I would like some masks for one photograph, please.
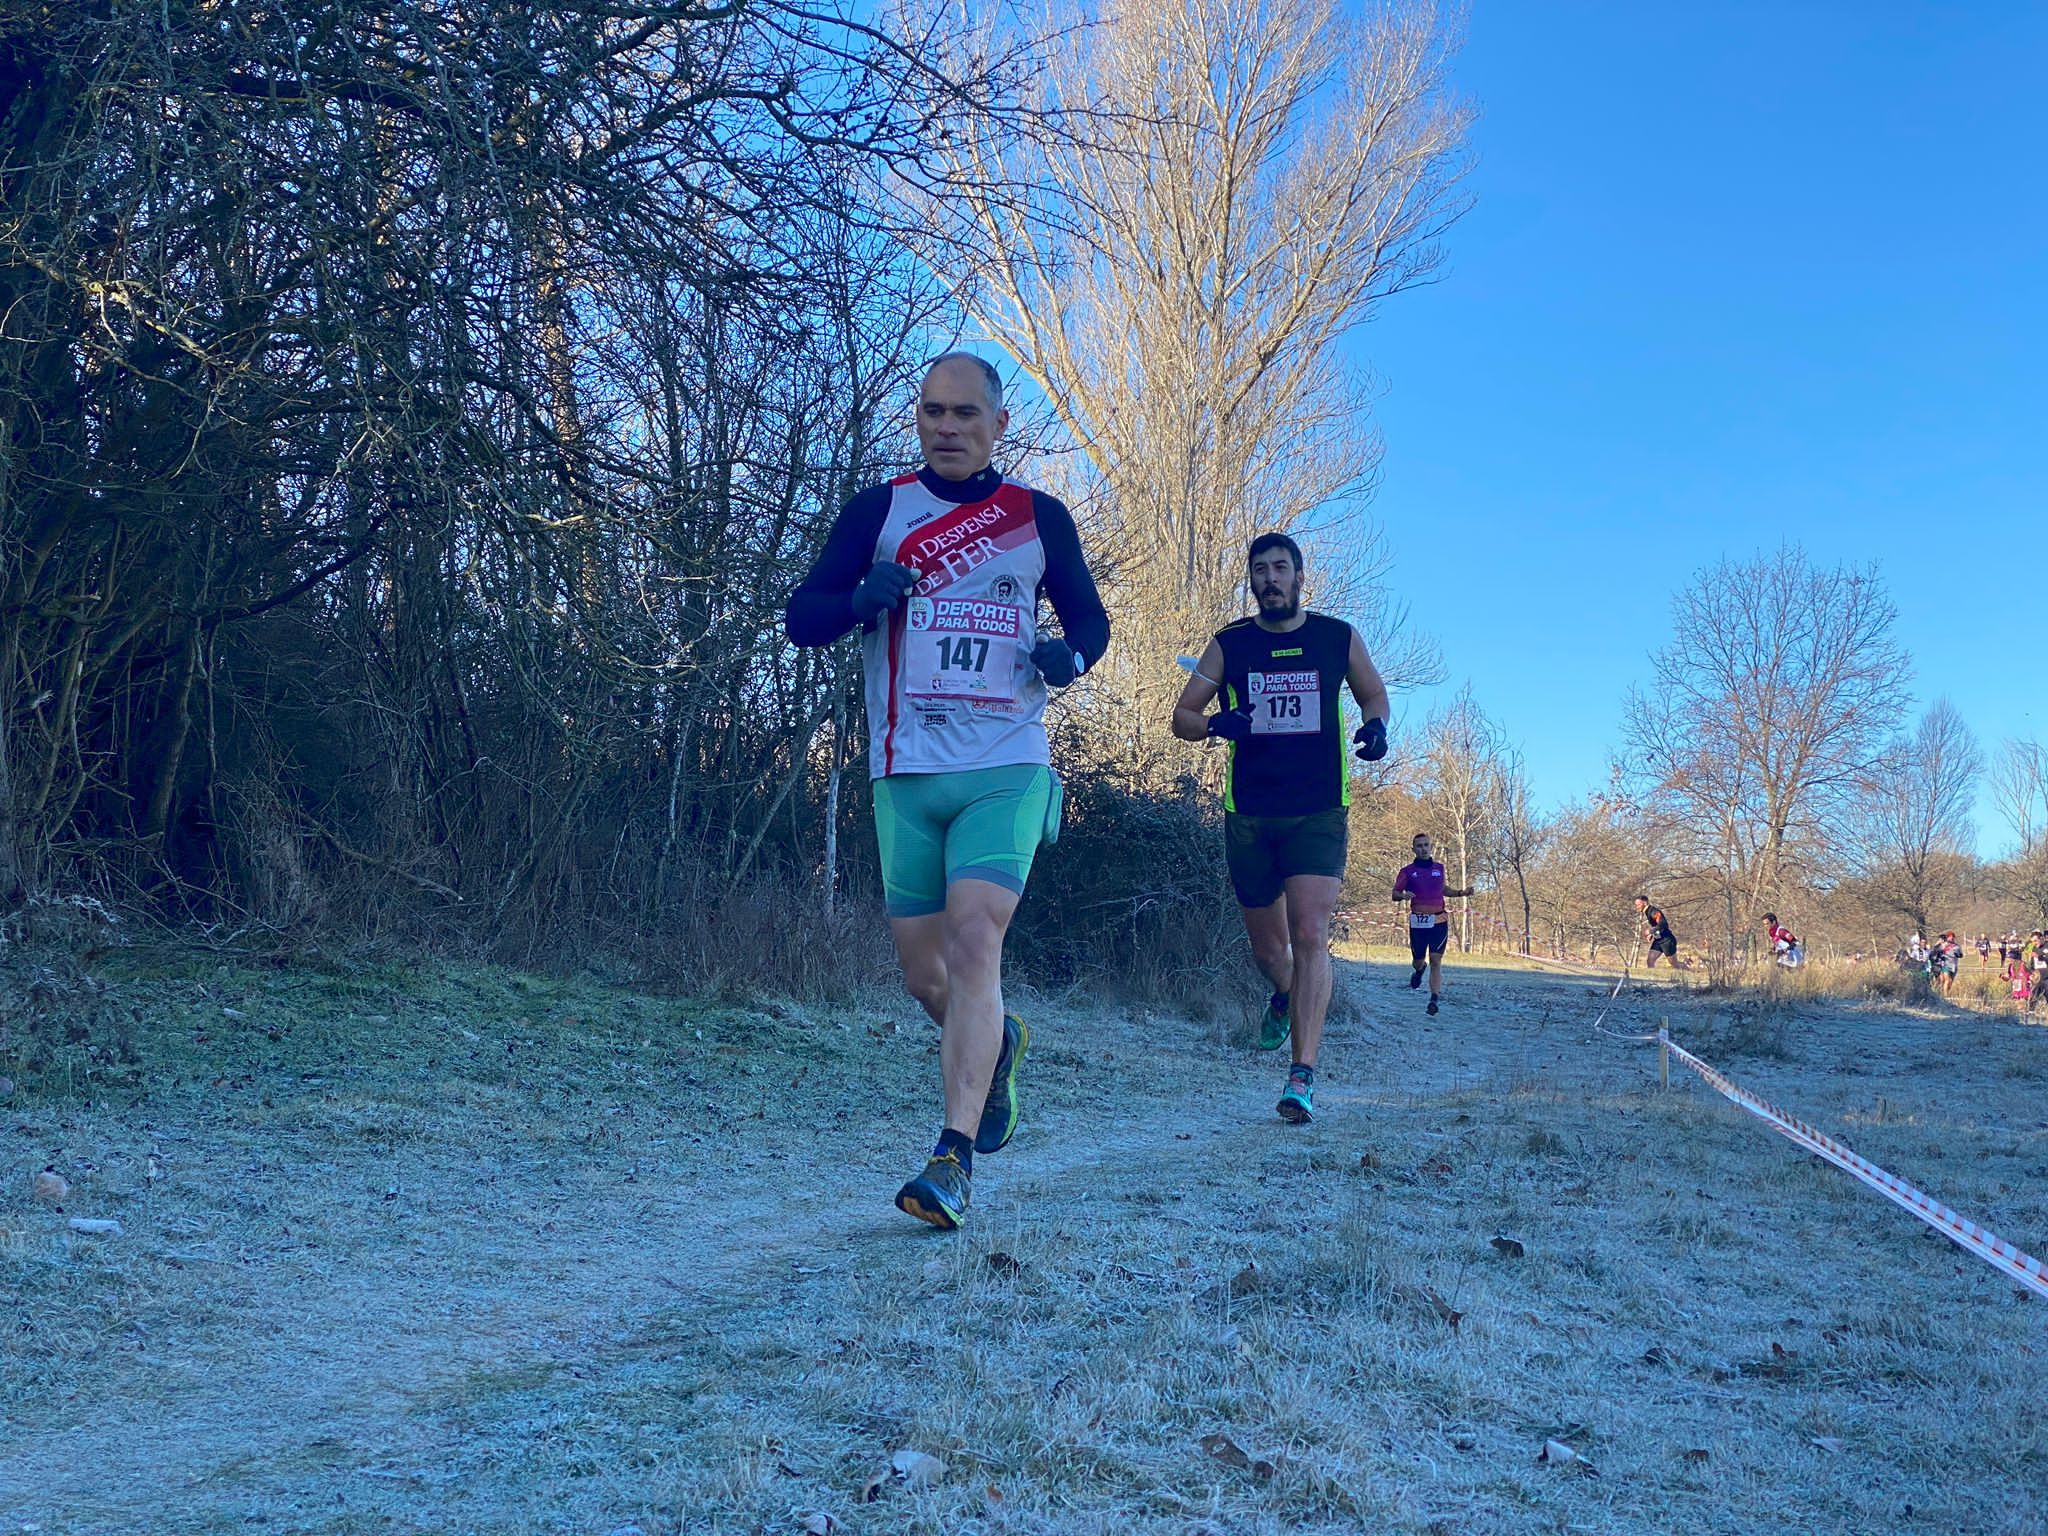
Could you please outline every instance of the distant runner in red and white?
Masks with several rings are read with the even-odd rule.
[[[1803,948],[1798,939],[1789,928],[1781,924],[1776,913],[1772,912],[1764,915],[1768,939],[1771,944],[1776,963],[1786,968],[1797,968],[1803,961]]]

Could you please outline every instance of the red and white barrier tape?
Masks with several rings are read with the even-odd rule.
[[[1821,1132],[1788,1115],[1739,1086],[1705,1062],[1670,1040],[1667,1028],[1660,1028],[1655,1038],[1681,1062],[1695,1071],[1720,1094],[1764,1121],[1787,1138],[1847,1172],[2039,1296],[2048,1299],[2048,1265],[1975,1224]]]

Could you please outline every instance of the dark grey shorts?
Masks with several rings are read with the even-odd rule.
[[[1348,819],[1344,808],[1301,816],[1274,817],[1225,812],[1225,849],[1228,872],[1239,904],[1248,909],[1267,908],[1283,894],[1285,879],[1300,874],[1344,878],[1348,851]]]

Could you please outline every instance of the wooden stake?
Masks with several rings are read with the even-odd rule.
[[[1660,1019],[1659,1043],[1660,1085],[1661,1090],[1668,1091],[1670,1079],[1669,1070],[1668,1017]]]

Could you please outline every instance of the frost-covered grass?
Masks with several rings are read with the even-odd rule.
[[[83,1053],[118,1025],[127,1043],[25,1073],[0,1119],[12,1166],[0,1188],[0,1280],[10,1334],[0,1368],[0,1527],[67,1531],[797,1532],[817,1512],[851,1532],[1978,1532],[2039,1536],[2048,1453],[2040,1406],[2048,1307],[1689,1080],[1658,1091],[1654,1051],[1587,1031],[1607,984],[1503,971],[1465,978],[1431,1021],[1398,966],[1350,966],[1310,1128],[1289,1131],[1271,1113],[1285,1061],[1227,1048],[1211,1024],[1028,998],[1027,1121],[1011,1149],[979,1161],[971,1225],[950,1239],[909,1223],[888,1202],[936,1128],[936,1057],[929,1027],[890,996],[838,1013],[657,998],[600,982],[429,964],[264,968],[120,951],[50,976],[38,1008],[91,1016]],[[2048,1244],[2048,1032],[1959,1009],[1903,1012],[1815,997],[1757,1001],[1659,988],[1621,996],[1606,1023],[1624,1035],[1669,1016],[1674,1035],[1748,1085],[2036,1253]],[[905,1446],[945,1461],[942,1480],[859,1498],[875,1466]],[[29,1175],[50,1164],[72,1184],[64,1213],[31,1202]],[[71,1214],[119,1218],[120,1238],[68,1235]],[[1584,1459],[1539,1464],[1550,1439]]]

